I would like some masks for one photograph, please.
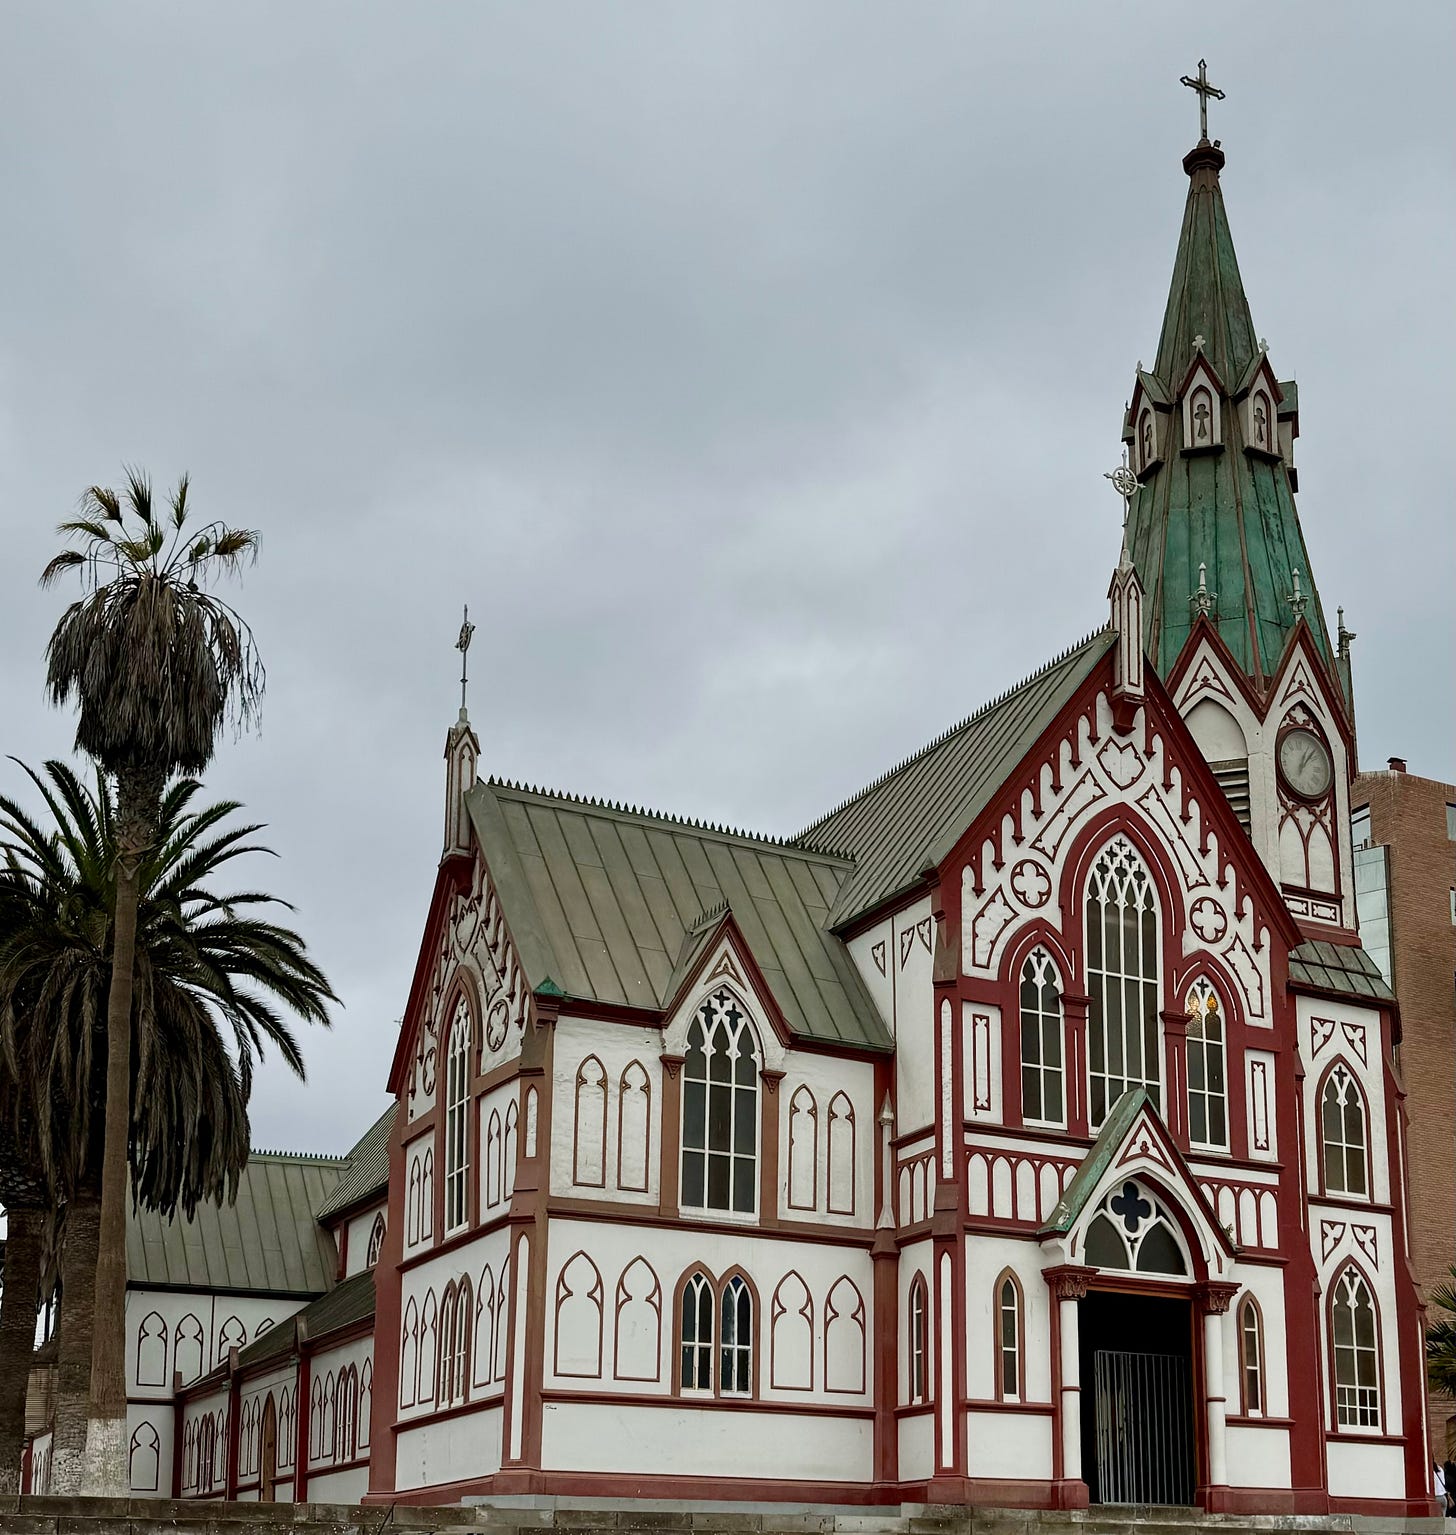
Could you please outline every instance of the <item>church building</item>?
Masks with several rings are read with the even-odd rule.
[[[503,1496],[1057,1508],[1152,1502],[1230,1512],[1430,1514],[1421,1317],[1410,1268],[1398,1010],[1358,937],[1349,824],[1355,754],[1347,634],[1327,626],[1295,506],[1298,395],[1254,330],[1219,185],[1225,154],[1205,135],[1182,162],[1190,183],[1161,338],[1122,419],[1124,531],[1109,589],[1110,621],[790,839],[760,836],[477,775],[481,749],[464,709],[447,737],[445,843],[388,1083],[394,1103],[316,1214],[336,1245],[338,1287],[228,1356],[179,1397],[172,1485],[188,1496],[323,1497],[338,1487],[376,1503],[449,1503]]]
[[[1329,633],[1295,508],[1298,395],[1257,335],[1240,278],[1219,182],[1226,156],[1206,135],[1184,159],[1189,194],[1157,356],[1137,371],[1124,423],[1126,532],[1110,588],[1111,621],[787,842],[477,776],[478,742],[463,711],[447,742],[446,845],[389,1083],[397,1101],[377,1310],[370,1498],[432,1502],[495,1494],[1075,1506],[1155,1501],[1229,1511],[1427,1513],[1422,1333],[1408,1254],[1398,1020],[1390,990],[1357,939],[1349,826],[1354,747],[1347,636]]]

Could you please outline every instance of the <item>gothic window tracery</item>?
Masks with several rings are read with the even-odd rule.
[[[1064,1125],[1063,1040],[1061,989],[1055,965],[1045,948],[1038,947],[1028,956],[1021,969],[1020,1004],[1022,1115],[1025,1121],[1056,1125]]]
[[[1331,1342],[1333,1354],[1337,1425],[1343,1428],[1380,1428],[1380,1398],[1376,1312],[1371,1290],[1358,1270],[1351,1265],[1338,1278],[1333,1289],[1330,1318]]]
[[[1145,1085],[1155,1105],[1160,1103],[1158,988],[1158,912],[1151,879],[1139,855],[1125,836],[1119,835],[1098,855],[1089,877],[1086,908],[1087,979],[1090,998],[1088,1021],[1088,1054],[1091,1126],[1098,1129],[1117,1100],[1129,1089]]]
[[[1131,1272],[1186,1275],[1189,1268],[1172,1219],[1163,1204],[1133,1180],[1126,1180],[1106,1195],[1089,1225],[1084,1243],[1086,1262],[1099,1268]]]
[[[376,1266],[380,1258],[385,1232],[385,1224],[384,1217],[382,1213],[376,1215],[372,1225],[366,1251],[366,1268],[372,1268]]]
[[[1350,1071],[1341,1063],[1335,1065],[1326,1077],[1321,1096],[1320,1125],[1325,1188],[1327,1192],[1366,1197],[1368,1193],[1366,1119],[1363,1095]]]
[[[679,1384],[681,1391],[746,1396],[754,1391],[755,1341],[755,1295],[746,1278],[738,1271],[716,1284],[706,1272],[696,1269],[681,1286],[679,1312]]]
[[[746,1013],[732,992],[721,988],[704,1002],[689,1027],[683,1075],[683,1108],[681,1198],[684,1207],[752,1214],[757,1208],[758,1108],[759,1057],[754,1033]]]
[[[1189,1019],[1187,1031],[1187,1065],[1189,1134],[1192,1144],[1215,1149],[1228,1149],[1227,1119],[1226,1046],[1224,1020],[1217,993],[1207,979],[1200,977],[1189,991],[1186,1002]]]

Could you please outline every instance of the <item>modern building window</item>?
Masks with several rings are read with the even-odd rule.
[[[911,1403],[922,1403],[928,1399],[930,1354],[929,1333],[929,1302],[928,1289],[924,1276],[918,1273],[911,1284],[909,1300],[909,1399]]]
[[[447,1232],[458,1230],[466,1224],[469,1212],[468,1187],[470,1161],[469,1134],[471,1017],[468,1004],[462,996],[457,1003],[447,1047],[445,1136],[445,1224]]]
[[[1251,1296],[1245,1296],[1240,1305],[1237,1314],[1243,1414],[1247,1416],[1260,1416],[1264,1414],[1262,1318],[1257,1304]]]
[[[1145,1085],[1156,1105],[1160,1102],[1158,991],[1158,913],[1151,879],[1139,855],[1125,836],[1118,836],[1098,855],[1089,878],[1086,915],[1088,989],[1090,996],[1088,1039],[1091,1124],[1097,1129],[1124,1091]]]
[[[1186,1003],[1189,1017],[1186,1054],[1190,1140],[1194,1145],[1216,1149],[1227,1149],[1227,1094],[1225,1060],[1225,1027],[1217,993],[1206,979],[1199,977],[1189,992]]]
[[[1456,804],[1446,803],[1446,823],[1448,840],[1456,841]]]
[[[721,988],[702,1005],[689,1028],[684,1068],[681,1197],[684,1207],[752,1214],[757,1208],[758,1110],[759,1059],[754,1034],[746,1012],[732,993]]]
[[[1371,1290],[1356,1268],[1347,1268],[1335,1282],[1331,1305],[1331,1333],[1334,1362],[1337,1424],[1343,1428],[1380,1428],[1380,1399],[1376,1318]]]
[[[1036,948],[1026,960],[1021,969],[1020,996],[1022,1115],[1025,1121],[1056,1125],[1064,1124],[1064,1109],[1061,989],[1056,969],[1046,949]]]
[[[1370,846],[1372,838],[1371,811],[1369,805],[1352,809],[1350,822],[1351,828],[1352,849],[1357,851]]]
[[[995,1296],[996,1328],[997,1392],[999,1399],[1016,1401],[1021,1399],[1022,1357],[1023,1349],[1022,1298],[1019,1285],[1014,1275],[1005,1271],[997,1281]]]
[[[1366,1121],[1364,1099],[1353,1076],[1343,1064],[1337,1064],[1326,1077],[1321,1096],[1320,1123],[1325,1191],[1361,1197],[1368,1195]]]
[[[1356,827],[1353,866],[1357,924],[1363,947],[1376,963],[1387,984],[1392,982],[1392,937],[1391,932],[1389,847],[1378,844],[1361,845]]]

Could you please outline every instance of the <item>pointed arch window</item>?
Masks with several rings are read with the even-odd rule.
[[[446,1099],[444,1164],[445,1168],[445,1225],[447,1233],[459,1230],[465,1225],[468,1217],[470,1068],[471,1016],[468,1003],[462,995],[457,1002],[447,1047],[446,1068]]]
[[[684,1281],[680,1293],[679,1334],[679,1385],[684,1392],[715,1392],[719,1395],[752,1395],[754,1388],[755,1344],[755,1295],[744,1275],[735,1272],[718,1284],[703,1270],[696,1270]]]
[[[1100,1204],[1087,1229],[1084,1246],[1085,1262],[1099,1268],[1143,1273],[1187,1275],[1189,1266],[1178,1237],[1174,1233],[1173,1219],[1161,1203],[1134,1181],[1128,1180],[1113,1188]]]
[[[1335,1065],[1326,1077],[1321,1096],[1320,1123],[1325,1191],[1366,1198],[1368,1192],[1367,1122],[1363,1095],[1351,1072],[1341,1063]]]
[[[1330,1324],[1338,1427],[1345,1428],[1380,1428],[1379,1356],[1376,1312],[1371,1290],[1359,1271],[1350,1266],[1337,1278],[1332,1295]]]
[[[1206,978],[1198,978],[1185,1001],[1189,1020],[1187,1034],[1187,1065],[1189,1134],[1192,1145],[1222,1150],[1228,1147],[1226,1064],[1224,1019],[1217,994]]]
[[[996,1391],[1000,1400],[1018,1401],[1022,1399],[1024,1362],[1022,1290],[1016,1276],[1007,1269],[996,1281],[994,1301],[995,1313]]]
[[[917,1274],[911,1284],[909,1300],[909,1399],[912,1404],[925,1402],[928,1398],[930,1375],[929,1299],[927,1283],[923,1274]]]
[[[722,988],[706,1000],[689,1026],[683,1076],[683,1107],[681,1201],[685,1207],[753,1214],[757,1207],[758,1107],[759,1058],[754,1032],[744,1009],[732,993]]]
[[[1087,974],[1089,995],[1088,1050],[1091,1125],[1098,1129],[1117,1100],[1130,1088],[1146,1087],[1155,1105],[1160,1105],[1158,964],[1159,960],[1158,911],[1151,878],[1140,856],[1126,836],[1117,836],[1097,857],[1089,877],[1086,907]]]
[[[1237,1315],[1242,1409],[1244,1416],[1262,1416],[1265,1411],[1264,1388],[1264,1350],[1261,1314],[1257,1303],[1252,1296],[1245,1296],[1239,1306]]]
[[[371,1228],[366,1254],[366,1268],[374,1268],[377,1264],[381,1255],[383,1242],[385,1234],[385,1216],[381,1213],[376,1216]]]
[[[1065,1124],[1063,1069],[1063,1031],[1060,981],[1051,955],[1039,946],[1028,956],[1021,969],[1020,1000],[1022,1115],[1024,1121],[1060,1126]]]

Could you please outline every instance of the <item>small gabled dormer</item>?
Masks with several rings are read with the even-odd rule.
[[[1173,402],[1159,379],[1145,371],[1139,363],[1136,384],[1128,411],[1123,438],[1129,449],[1129,460],[1138,478],[1142,480],[1153,475],[1167,457]]]
[[[1282,392],[1261,344],[1261,349],[1252,360],[1235,393],[1241,416],[1240,424],[1245,453],[1270,461],[1283,457],[1278,420],[1278,412]]]
[[[1180,394],[1182,409],[1183,441],[1182,451],[1185,455],[1221,451],[1224,444],[1222,416],[1223,385],[1198,344],[1202,338],[1196,337],[1194,358],[1187,372]]]

